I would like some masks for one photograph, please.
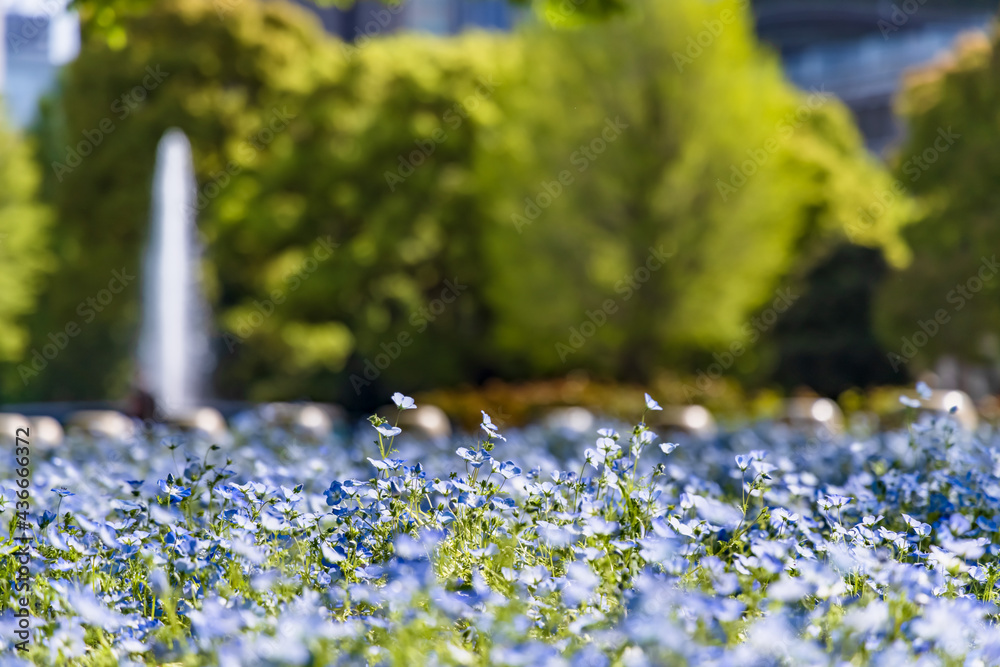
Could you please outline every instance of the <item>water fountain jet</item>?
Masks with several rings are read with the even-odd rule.
[[[170,419],[182,418],[196,407],[201,399],[211,365],[207,332],[207,306],[202,295],[199,281],[201,248],[197,235],[194,204],[196,192],[190,144],[182,131],[172,128],[165,133],[158,146],[152,198],[152,229],[145,257],[139,354],[140,378],[145,390],[151,393],[161,414]]]

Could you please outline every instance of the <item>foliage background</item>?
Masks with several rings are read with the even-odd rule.
[[[1000,167],[1000,138],[996,132],[1000,121],[1000,73],[995,32],[990,38],[968,35],[947,60],[913,74],[899,105],[907,120],[909,135],[894,160],[896,175],[916,195],[921,206],[921,221],[906,231],[905,240],[913,248],[913,262],[903,271],[893,274],[882,289],[875,307],[878,330],[887,349],[900,353],[904,338],[911,340],[920,329],[917,322],[931,320],[937,310],[944,309],[951,320],[918,349],[912,361],[914,368],[928,368],[940,355],[949,354],[961,360],[995,366],[1000,360],[1000,342],[995,335],[1000,325],[1000,280],[986,280],[981,291],[966,299],[955,289],[977,275],[984,258],[991,259],[1000,245],[1000,193],[995,186]],[[941,152],[933,147],[943,129],[958,134],[951,146]],[[922,170],[915,161],[929,151],[934,155]]]
[[[79,318],[78,304],[107,285],[113,267],[138,272],[147,226],[155,143],[170,126],[184,128],[192,142],[200,192],[217,193],[198,214],[207,248],[203,276],[215,311],[216,394],[255,400],[310,398],[360,405],[390,388],[408,391],[498,377],[509,380],[555,377],[580,368],[600,377],[644,381],[664,366],[694,372],[735,341],[749,342],[745,323],[782,286],[804,285],[809,269],[847,240],[879,248],[898,266],[908,257],[896,231],[913,215],[907,204],[892,208],[873,225],[859,224],[856,210],[889,184],[889,175],[866,153],[845,109],[833,99],[796,90],[783,81],[775,56],[756,45],[742,2],[641,4],[623,19],[563,32],[536,25],[507,36],[472,33],[448,40],[410,35],[379,39],[352,51],[325,35],[301,10],[277,3],[239,2],[221,22],[210,4],[188,0],[169,0],[128,21],[124,46],[88,38],[38,132],[44,163],[65,162],[66,150],[109,117],[116,126],[80,167],[59,176],[47,168],[45,188],[57,212],[52,244],[61,261],[28,324],[35,341]],[[123,394],[132,380],[140,285],[137,281],[107,307],[40,376],[24,385],[11,364],[5,370],[4,398],[98,398]],[[556,346],[609,298],[620,307],[581,349],[561,360]],[[529,225],[518,230],[513,218],[565,169],[575,180]],[[617,286],[659,245],[675,255],[628,299]],[[573,153],[598,136],[608,119],[619,119],[629,127],[581,172]],[[149,66],[170,74],[122,119],[113,102],[143,79]],[[775,362],[766,336],[733,370],[747,377],[766,377]],[[423,331],[416,314],[439,296],[448,279],[469,287]],[[691,38],[726,10],[734,14],[707,49],[684,62]],[[360,382],[369,363],[402,335],[413,340],[371,384]],[[337,244],[333,259],[322,261],[293,291],[290,280],[322,238]],[[244,339],[232,341],[256,307],[277,292],[287,299]],[[403,183],[386,180],[421,143],[434,149]],[[250,143],[279,111],[291,120],[264,145]],[[723,193],[719,184],[753,168],[745,183]]]
[[[35,300],[46,271],[52,267],[52,258],[46,245],[50,222],[50,210],[38,201],[38,190],[41,177],[33,158],[31,145],[16,133],[0,125],[0,268],[0,362],[22,358],[28,346],[28,334],[24,318],[35,310]]]

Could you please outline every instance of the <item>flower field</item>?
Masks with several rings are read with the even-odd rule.
[[[992,665],[1000,663],[995,597],[1000,577],[1000,436],[992,432],[964,433],[949,418],[917,418],[904,430],[863,439],[810,437],[779,425],[763,425],[705,440],[665,439],[642,423],[659,406],[649,396],[636,410],[637,425],[605,423],[592,434],[532,427],[504,432],[484,413],[481,431],[445,442],[415,438],[375,416],[366,430],[313,443],[247,414],[234,423],[231,443],[167,433],[132,442],[72,441],[55,453],[32,452],[28,583],[17,591],[20,545],[13,466],[0,468],[2,519],[0,597],[0,665],[40,664],[315,665],[340,664],[407,665]],[[22,641],[17,611],[26,603],[31,612],[29,637]],[[412,399],[395,395],[400,411],[413,407]]]

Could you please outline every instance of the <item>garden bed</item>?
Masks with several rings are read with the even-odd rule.
[[[56,454],[33,453],[28,532],[18,523],[15,473],[3,473],[4,520],[12,536],[28,534],[26,585],[17,592],[19,542],[1,537],[0,620],[1,664],[335,664],[621,665],[880,664],[996,664],[1000,659],[1000,633],[994,623],[1000,505],[997,436],[987,429],[974,438],[947,420],[930,418],[869,439],[811,439],[779,425],[746,429],[708,440],[663,441],[643,426],[608,421],[576,442],[549,448],[554,435],[537,425],[501,432],[485,413],[479,432],[445,441],[419,440],[377,421],[352,439],[310,443],[246,417],[236,421],[227,443],[169,434],[139,442],[72,440]],[[17,637],[22,601],[31,618],[27,640]],[[645,421],[658,406],[651,399],[634,414]]]

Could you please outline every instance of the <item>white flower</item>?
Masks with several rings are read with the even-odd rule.
[[[401,393],[397,392],[392,395],[393,402],[401,409],[404,410],[414,409],[417,407],[413,398],[404,395]]]

